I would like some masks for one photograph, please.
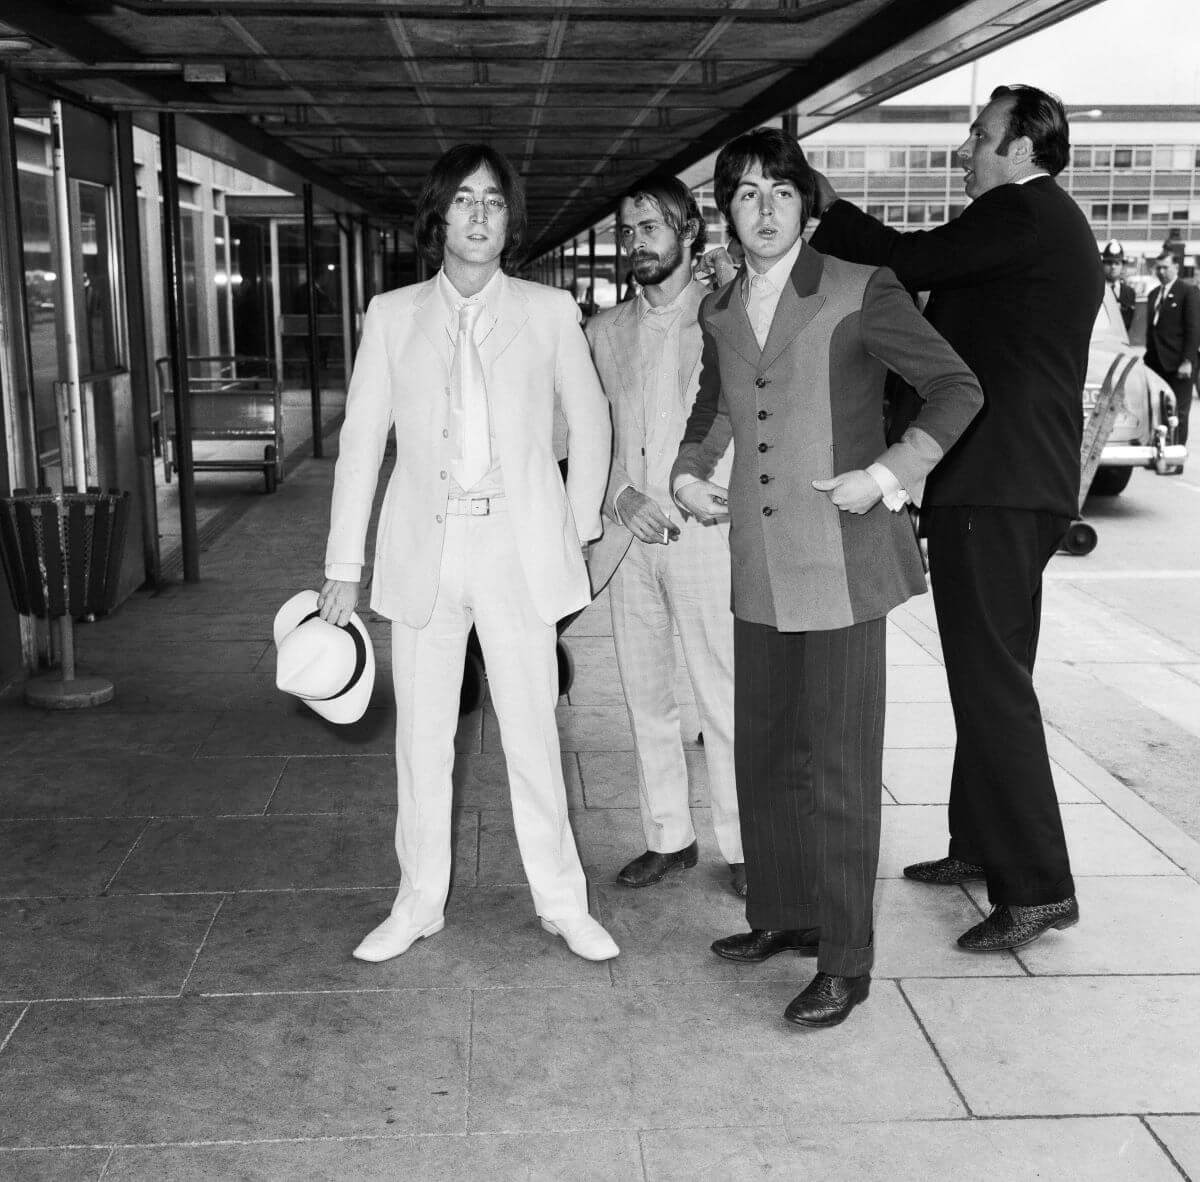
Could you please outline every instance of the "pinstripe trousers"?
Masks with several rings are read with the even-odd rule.
[[[819,927],[818,971],[854,977],[868,973],[873,961],[873,897],[879,850],[885,686],[885,617],[841,629],[792,633],[735,618],[735,755],[738,797],[748,884],[747,919],[751,928],[779,930]]]

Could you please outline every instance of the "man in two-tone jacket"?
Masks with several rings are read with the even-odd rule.
[[[879,845],[885,681],[885,628],[887,611],[926,589],[922,562],[906,506],[909,494],[949,450],[983,403],[974,375],[923,317],[891,271],[825,258],[800,238],[815,198],[816,180],[795,139],[776,129],[760,129],[733,140],[717,157],[715,199],[747,257],[744,269],[700,306],[703,347],[699,391],[670,481],[678,504],[704,521],[729,514],[735,644],[735,763],[748,889],[748,931],[715,941],[712,951],[732,961],[757,962],[791,948],[817,957],[817,975],[786,1009],[785,1019],[804,1026],[834,1026],[867,996],[873,955],[873,895]],[[887,368],[899,373],[924,399],[921,412],[894,446],[884,443],[883,385]],[[735,457],[728,491],[709,479],[732,434]]]

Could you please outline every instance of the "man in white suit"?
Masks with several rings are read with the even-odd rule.
[[[415,238],[426,260],[441,268],[433,279],[381,295],[368,308],[349,391],[336,468],[320,615],[336,624],[347,620],[358,599],[367,528],[389,428],[395,427],[397,456],[379,517],[370,607],[392,620],[398,795],[396,842],[402,882],[390,914],[353,952],[361,960],[385,961],[441,929],[450,878],[453,745],[467,634],[474,624],[484,653],[507,764],[516,835],[537,913],[544,927],[586,960],[616,957],[618,947],[588,912],[586,884],[569,824],[554,712],[558,698],[555,622],[590,602],[583,549],[602,532],[599,511],[612,447],[608,412],[570,294],[508,277],[501,268],[520,245],[525,225],[524,192],[510,164],[489,146],[463,144],[451,149],[434,165],[419,199]],[[565,489],[552,447],[556,396],[568,427],[569,473]]]
[[[730,867],[732,890],[742,896],[746,890],[733,760],[733,619],[730,607],[730,567],[727,524],[704,525],[674,508],[667,481],[698,387],[702,338],[696,312],[709,289],[692,277],[692,260],[704,249],[705,225],[691,191],[673,175],[651,178],[624,196],[619,207],[619,237],[642,289],[636,297],[590,319],[585,331],[613,413],[614,459],[604,503],[607,530],[589,559],[594,591],[612,574],[610,596],[616,657],[634,740],[641,812],[647,849],[619,871],[619,882],[638,889],[658,882],[670,871],[695,867],[698,857],[675,686],[676,660],[673,634],[677,628],[703,731],[714,829],[721,854]],[[721,476],[728,476],[731,454],[720,463]]]

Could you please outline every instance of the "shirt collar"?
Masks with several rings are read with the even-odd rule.
[[[783,287],[795,266],[804,243],[800,237],[790,250],[760,276],[770,291],[782,291]],[[748,293],[751,278],[759,273],[753,271],[747,264],[746,277],[746,289]]]
[[[449,331],[453,332],[456,326],[455,322],[459,308],[466,304],[482,302],[485,306],[485,313],[488,319],[494,321],[498,316],[498,305],[502,288],[503,273],[499,268],[480,291],[470,298],[461,295],[447,276],[443,268],[439,270],[437,277],[437,288],[445,307]]]
[[[1014,181],[1013,183],[1021,185],[1049,176],[1049,172],[1040,171],[1021,178]]]
[[[643,290],[639,290],[636,299],[636,313],[639,323],[647,316],[661,317],[665,318],[681,311],[690,286],[690,281],[671,302],[657,307],[652,306],[646,298]]]

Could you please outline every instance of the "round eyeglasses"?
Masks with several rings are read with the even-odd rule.
[[[453,197],[450,204],[452,209],[456,212],[463,215],[470,215],[477,205],[482,205],[485,212],[490,215],[501,215],[507,211],[507,202],[500,196],[492,195],[482,198],[476,198],[460,193]]]

